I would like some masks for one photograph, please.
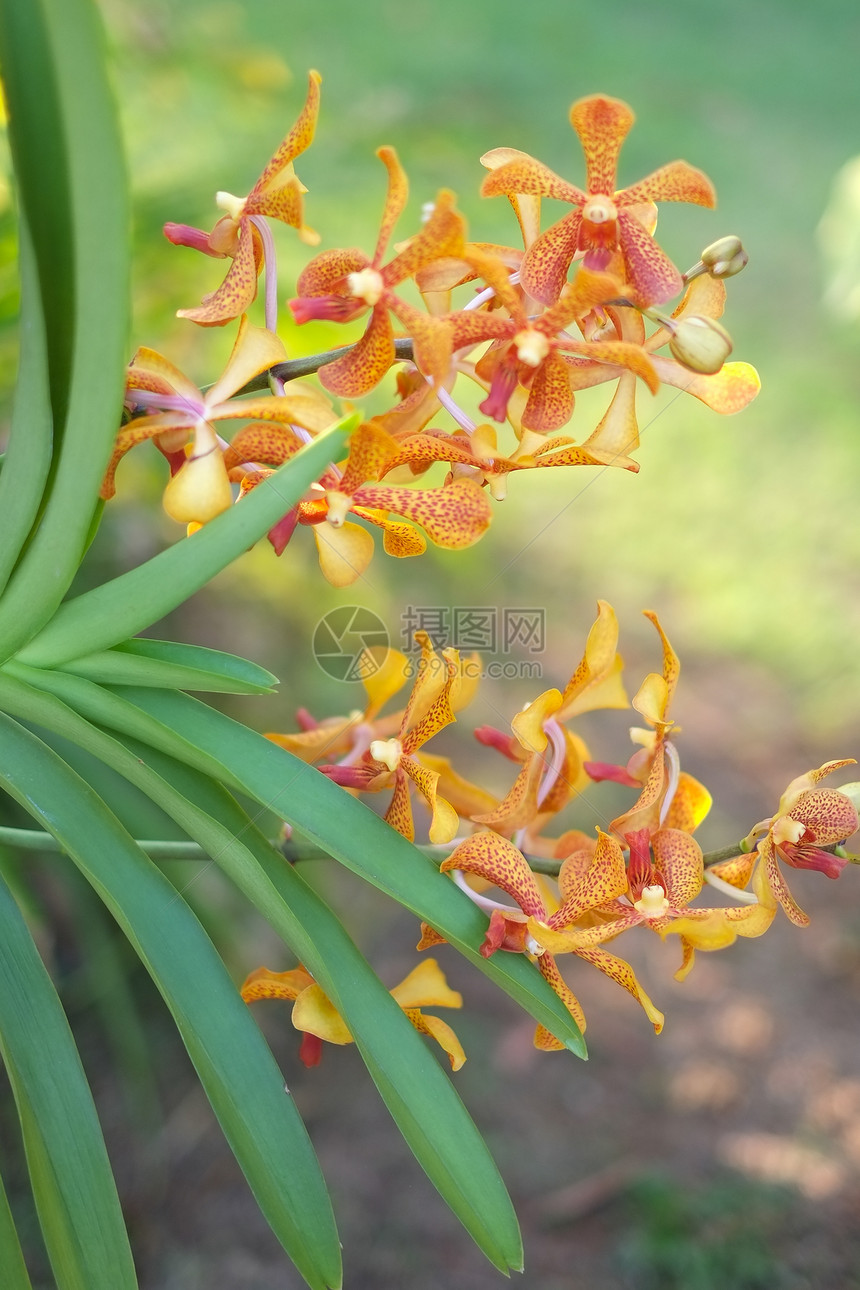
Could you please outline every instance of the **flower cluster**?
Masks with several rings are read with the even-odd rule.
[[[420,228],[388,250],[408,202],[408,180],[393,147],[377,150],[388,177],[381,226],[372,255],[355,248],[323,249],[300,272],[289,307],[296,322],[367,320],[359,342],[309,360],[290,360],[277,333],[278,287],[271,219],[290,226],[306,244],[321,240],[304,222],[304,193],[293,163],[313,142],[320,103],[320,76],[311,71],[306,102],[295,124],[244,199],[222,191],[215,200],[224,213],[210,232],[177,223],[164,227],[169,241],[231,262],[224,280],[198,305],[178,312],[201,327],[240,323],[225,373],[205,394],[165,358],[149,349],[139,349],[128,369],[126,415],[101,492],[111,498],[117,465],[129,449],[149,438],[166,458],[170,474],[163,501],[169,515],[193,531],[230,507],[339,417],[334,399],[357,399],[374,389],[398,363],[395,402],[360,426],[343,461],[334,463],[268,535],[279,555],[300,525],[312,529],[323,575],[335,586],[347,586],[362,574],[374,552],[373,528],[382,528],[384,550],[395,557],[415,557],[430,543],[456,550],[481,538],[513,472],[571,465],[637,470],[637,395],[670,383],[725,414],[744,408],[759,390],[758,376],[746,363],[727,362],[732,342],[718,320],[725,303],[724,280],[743,267],[746,257],[738,238],[722,238],[683,275],[653,239],[659,201],[715,205],[709,179],[683,161],[671,162],[635,184],[617,189],[616,169],[620,147],[635,118],[625,103],[596,95],[574,103],[570,117],[586,156],[586,187],[579,189],[533,158],[509,148],[496,148],[480,159],[488,172],[481,193],[508,197],[522,234],[522,248],[471,241],[452,192],[441,190]],[[615,387],[604,416],[572,437],[565,431],[574,415],[576,391],[604,382]],[[541,231],[540,198],[546,196],[571,203],[571,213]],[[265,272],[265,326],[248,322],[260,273]],[[464,382],[478,385],[480,421],[457,401]],[[656,308],[677,295],[681,297],[670,315]],[[317,370],[321,387],[295,380]],[[501,444],[494,424],[508,426],[509,440]],[[446,473],[424,479],[441,464]]]
[[[646,676],[631,702],[623,685],[616,614],[601,601],[582,656],[563,689],[547,689],[513,717],[508,730],[484,726],[474,731],[478,740],[513,762],[511,787],[501,800],[457,772],[448,759],[426,753],[425,744],[474,698],[480,666],[474,657],[463,661],[453,649],[438,654],[424,634],[412,691],[403,709],[385,716],[382,711],[406,684],[410,661],[392,649],[364,682],[368,700],[364,712],[318,722],[303,710],[299,732],[267,736],[346,788],[365,794],[393,790],[384,818],[410,840],[416,836],[410,794],[415,793],[428,811],[431,854],[447,849],[440,866],[489,917],[481,954],[505,951],[529,955],[582,1029],[586,1026],[582,1007],[559,967],[559,956],[570,954],[593,965],[629,992],[641,1005],[658,1034],[665,1021],[627,961],[604,947],[624,934],[644,928],[662,937],[677,936],[682,952],[676,979],[683,980],[693,967],[696,951],[711,951],[766,933],[781,906],[795,925],[809,922],[789,892],[781,867],[816,869],[834,879],[850,860],[840,845],[858,829],[858,784],[838,790],[818,787],[823,777],[852,763],[850,759],[829,762],[791,782],[774,815],[756,825],[735,847],[705,856],[694,834],[712,805],[709,790],[681,767],[671,709],[681,664],[655,613],[646,613],[660,637],[662,668]],[[636,750],[625,766],[595,761],[571,722],[583,713],[631,705],[646,724],[630,731]],[[636,791],[628,807],[612,820],[600,820],[593,833],[557,828],[560,815],[590,784],[608,780]],[[546,1051],[563,1047],[551,1033],[538,1025],[535,1044]],[[425,924],[418,949],[431,948],[444,939]],[[514,905],[486,895],[489,887],[506,894]],[[697,903],[706,886],[715,902]]]

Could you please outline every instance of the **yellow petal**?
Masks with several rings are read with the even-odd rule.
[[[315,1035],[322,1039],[335,1044],[344,1045],[352,1042],[352,1036],[344,1021],[320,986],[315,982],[297,997],[292,1014],[292,1023],[295,1028]]]
[[[195,521],[204,524],[232,506],[233,502],[232,491],[222,455],[216,444],[197,455],[193,455],[168,482],[162,499],[164,510],[172,519],[185,524]]]
[[[248,323],[247,316],[243,315],[230,357],[222,375],[216,383],[206,394],[206,406],[211,409],[230,398],[253,378],[274,365],[286,360],[287,354],[283,344],[276,335],[265,328],[254,326]]]
[[[397,649],[388,648],[382,661],[372,674],[362,680],[368,699],[365,715],[365,720],[371,720],[394,695],[406,684],[411,668],[410,660]]]
[[[449,1056],[452,1070],[456,1071],[460,1069],[466,1060],[465,1052],[453,1029],[441,1019],[431,1015],[427,1015],[416,1009],[404,1009],[406,1015],[417,1030],[428,1035],[438,1043]]]
[[[556,689],[549,689],[541,694],[522,711],[515,716],[511,723],[513,731],[523,748],[530,753],[542,753],[547,746],[548,738],[544,730],[544,722],[558,711],[562,702],[562,694]]]
[[[372,535],[359,526],[348,522],[337,528],[325,522],[312,526],[316,541],[321,569],[328,582],[335,587],[346,587],[356,581],[368,566],[374,554],[374,541]]]
[[[462,1008],[462,995],[448,986],[444,973],[434,958],[427,958],[409,973],[400,984],[393,988],[390,993],[403,1009],[429,1006],[439,1006],[457,1008]]]

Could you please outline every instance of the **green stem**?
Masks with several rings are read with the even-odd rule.
[[[0,826],[0,843],[22,850],[31,850],[43,852],[65,854],[65,850],[53,835],[39,830],[20,829]],[[150,858],[164,860],[208,859],[207,853],[195,843],[178,840],[144,840],[135,842]]]

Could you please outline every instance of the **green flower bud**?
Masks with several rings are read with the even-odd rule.
[[[746,266],[749,257],[738,237],[734,235],[729,235],[719,239],[705,248],[701,255],[701,261],[707,271],[712,276],[718,278],[730,277],[741,271]]]
[[[674,321],[673,330],[669,345],[670,351],[677,361],[690,370],[702,374],[714,374],[719,372],[733,348],[731,337],[723,326],[711,318],[696,316],[691,316]]]

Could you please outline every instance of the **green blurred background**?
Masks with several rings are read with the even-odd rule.
[[[418,561],[392,561],[379,550],[364,580],[339,593],[321,579],[310,534],[300,531],[279,561],[262,543],[158,632],[247,654],[283,678],[279,697],[231,708],[262,729],[288,729],[300,702],[321,716],[361,706],[361,688],[335,684],[313,662],[310,639],[320,615],[339,604],[363,604],[386,619],[395,644],[408,606],[533,606],[547,611],[542,688],[564,683],[577,660],[599,596],[617,608],[631,689],[660,662],[656,638],[639,610],[656,608],[685,664],[676,706],[685,765],[714,788],[718,805],[702,832],[705,845],[722,845],[769,811],[786,781],[814,764],[858,753],[860,588],[858,235],[860,199],[838,176],[860,149],[860,10],[846,0],[703,4],[495,0],[235,1],[104,0],[135,198],[134,343],[158,348],[202,384],[217,376],[234,330],[200,329],[173,316],[220,282],[222,265],[165,242],[165,220],[212,227],[216,189],[246,193],[303,103],[307,68],[323,72],[323,105],[315,145],[297,164],[321,247],[374,244],[385,186],[377,146],[394,144],[411,179],[411,202],[398,234],[405,237],[440,186],[455,189],[474,238],[517,243],[508,204],[479,198],[481,152],[503,144],[527,150],[576,183],[584,179],[580,148],[566,117],[571,100],[598,90],[629,100],[639,118],[623,149],[618,182],[628,184],[677,156],[705,169],[718,188],[718,210],[663,206],[658,239],[683,269],[717,236],[738,232],[751,255],[748,270],[730,283],[726,321],[739,357],[759,368],[764,390],[747,412],[724,419],[675,391],[640,397],[641,474],[571,470],[516,476],[487,536],[466,554],[431,550]],[[682,991],[669,980],[675,954],[647,945],[637,961],[670,1022],[656,1044],[631,1001],[603,981],[582,983],[593,1053],[589,1068],[531,1054],[529,1029],[450,958],[444,964],[473,1009],[462,1023],[471,1056],[459,1086],[488,1134],[525,1215],[528,1288],[860,1286],[860,1050],[856,1022],[860,975],[857,872],[848,871],[837,888],[804,874],[793,884],[816,920],[806,937],[780,924],[768,939],[704,961]],[[380,1114],[352,1050],[340,1050],[308,1077],[297,1067],[285,1017],[265,1018],[334,1183],[352,1287],[483,1288],[497,1283],[427,1193]],[[154,1038],[131,1037],[121,1065],[139,1070],[146,1056],[180,1133],[163,1162],[123,1163],[127,1143],[147,1135],[107,1076],[100,1103],[114,1130],[149,1287],[292,1287],[202,1109],[165,1025]],[[92,582],[179,539],[159,507],[162,461],[143,449],[126,460],[86,577]],[[412,965],[413,926],[346,879],[319,878],[390,985]],[[275,968],[284,954],[206,872],[193,895],[240,979],[266,949]],[[485,685],[464,724],[504,724],[537,688],[526,681]],[[627,715],[583,724],[596,758],[625,760]],[[283,318],[281,333],[292,355],[339,343],[362,329],[296,328]],[[308,255],[290,230],[277,230],[283,302]],[[607,403],[606,387],[581,395],[571,431],[585,438]],[[575,818],[586,827],[613,810],[616,798],[600,788]],[[2,318],[14,316],[14,270],[3,270]],[[445,737],[444,750],[474,759],[465,730]],[[83,972],[81,1015],[105,987]],[[143,833],[155,827],[130,797],[125,815]],[[488,757],[474,761],[502,791],[505,771]],[[11,244],[8,197],[0,235]],[[128,987],[153,1006],[136,976]]]

